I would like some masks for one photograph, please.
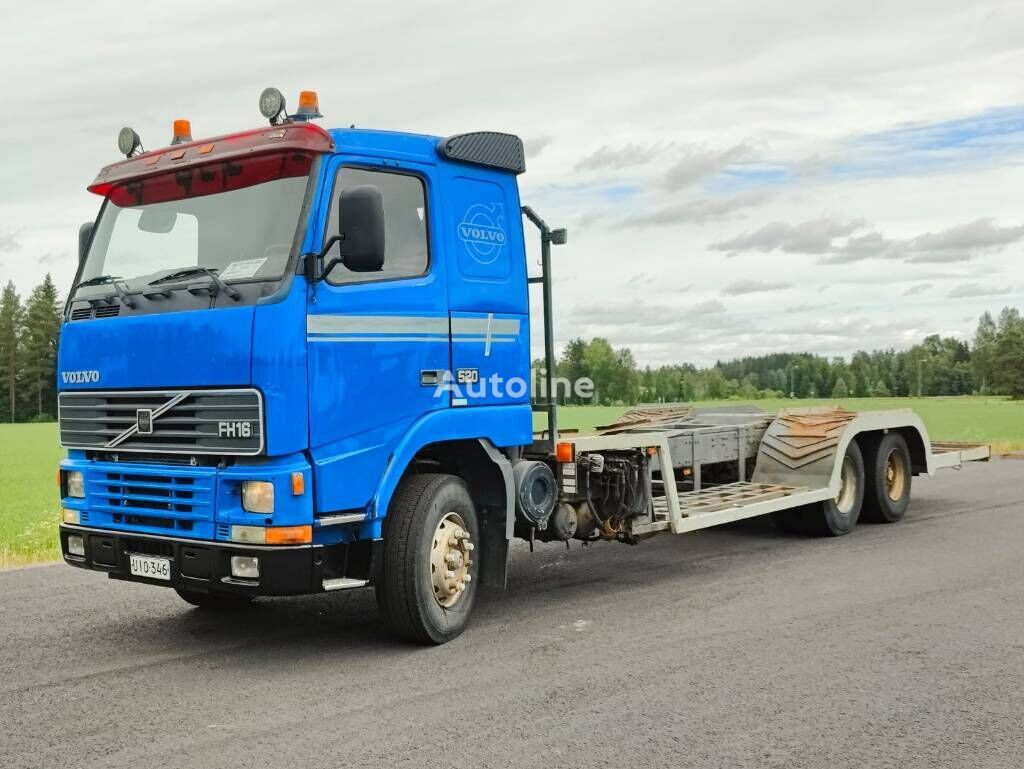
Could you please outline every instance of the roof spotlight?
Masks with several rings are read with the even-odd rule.
[[[117,145],[120,152],[129,158],[143,151],[139,135],[131,128],[126,126],[121,129],[118,135]]]
[[[282,93],[278,89],[271,87],[263,89],[259,99],[259,107],[261,114],[269,120],[271,125],[275,125],[279,123],[282,115],[285,115],[285,100]]]

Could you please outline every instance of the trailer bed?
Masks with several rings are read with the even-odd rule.
[[[914,473],[932,473],[941,468],[959,467],[970,461],[988,461],[991,447],[973,443],[929,442],[921,420],[911,411],[867,412],[859,414],[838,408],[797,409],[771,414],[747,407],[709,410],[677,407],[632,410],[613,424],[597,428],[596,434],[571,437],[576,451],[581,454],[642,448],[650,454],[653,500],[649,511],[633,519],[631,529],[633,535],[645,535],[665,530],[681,533],[830,500],[839,492],[836,458],[859,431],[915,430],[922,437]],[[703,471],[710,466],[730,465],[734,480],[725,483],[705,482]],[[756,471],[749,473],[756,460]]]

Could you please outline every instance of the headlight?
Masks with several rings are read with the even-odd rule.
[[[242,486],[242,507],[247,511],[256,513],[269,514],[274,512],[274,484],[266,481],[243,481]]]
[[[66,474],[66,491],[68,497],[81,498],[85,498],[84,477],[82,471],[68,471]]]

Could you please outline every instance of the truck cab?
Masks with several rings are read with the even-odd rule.
[[[511,526],[508,516],[514,448],[532,444],[528,287],[517,175],[524,170],[522,142],[507,133],[471,133],[446,138],[350,128],[326,131],[308,120],[276,116],[264,128],[193,141],[188,124],[178,124],[172,145],[149,153],[130,145],[126,159],[103,168],[89,189],[103,199],[95,224],[83,226],[79,271],[65,309],[58,363],[60,439],[68,454],[61,466],[62,546],[66,562],[112,576],[173,586],[188,602],[230,606],[260,595],[300,594],[379,583],[386,513],[402,478],[431,469],[481,468],[456,489],[480,510],[479,521],[458,524],[469,536],[436,557],[466,564],[436,592],[464,595],[479,572],[470,554],[488,526],[485,580],[503,584]]]

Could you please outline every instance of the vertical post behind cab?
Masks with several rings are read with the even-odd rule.
[[[546,378],[545,398],[541,401],[534,401],[533,411],[542,411],[546,413],[549,450],[553,455],[558,440],[557,419],[557,407],[555,387],[556,369],[553,335],[552,302],[552,293],[550,265],[551,244],[564,244],[566,240],[566,229],[551,230],[545,222],[528,206],[522,206],[522,213],[539,229],[541,237],[541,275],[536,277],[528,277],[528,284],[541,283],[542,287]]]

